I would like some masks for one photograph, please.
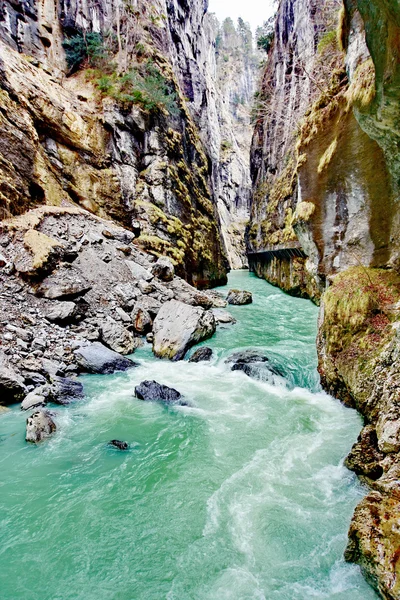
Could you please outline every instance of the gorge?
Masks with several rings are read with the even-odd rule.
[[[0,0],[0,440],[2,451],[3,570],[0,583],[4,598],[229,599],[264,598],[399,599],[400,514],[399,311],[399,53],[400,8],[390,0],[280,0],[274,22],[258,51],[252,46],[251,31],[243,21],[218,23],[205,0],[125,0],[72,1]],[[134,388],[156,381],[167,386],[166,397],[183,399],[166,405],[141,400]],[[197,363],[187,360],[199,342],[209,360]]]

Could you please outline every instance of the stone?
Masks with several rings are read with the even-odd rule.
[[[174,300],[170,300],[162,306],[153,324],[153,332],[154,336],[153,347],[153,351],[156,356],[162,358],[167,358],[173,360],[182,360],[189,348],[202,341],[210,337],[215,333],[216,327],[214,315],[210,311],[206,311],[199,307],[193,307]]]
[[[208,347],[201,347],[193,353],[189,360],[189,362],[194,363],[211,360],[213,353],[212,349]]]
[[[118,305],[115,309],[115,312],[116,314],[124,323],[129,324],[131,323],[131,319],[130,315],[121,308]]]
[[[149,294],[153,293],[156,289],[154,285],[144,280],[139,280],[138,285],[138,287],[141,293],[145,294]]]
[[[378,479],[383,473],[383,468],[380,462],[384,459],[385,455],[379,451],[376,431],[373,425],[367,425],[362,430],[358,438],[357,443],[353,445],[352,449],[345,460],[345,466],[350,470],[354,472],[358,475],[362,475],[374,480]]]
[[[114,228],[106,228],[102,231],[102,235],[108,239],[113,239],[118,241],[124,244],[130,244],[135,237],[133,233],[127,230]]]
[[[117,371],[125,371],[130,368],[137,366],[137,364],[131,360],[107,348],[99,342],[95,342],[88,345],[83,345],[74,351],[76,361],[81,371],[96,374],[111,374]]]
[[[151,271],[153,275],[162,281],[172,281],[174,277],[175,273],[174,265],[170,259],[166,257],[159,257],[156,263],[152,266]]]
[[[217,323],[228,324],[234,324],[237,322],[235,318],[227,311],[219,308],[216,308],[212,311],[217,322]]]
[[[234,289],[231,289],[228,294],[226,299],[229,305],[247,305],[252,303],[252,296],[251,292],[238,290]]]
[[[74,379],[63,377],[54,377],[50,387],[50,398],[52,402],[62,405],[67,405],[73,402],[84,398],[84,391],[82,383]]]
[[[400,451],[400,419],[395,419],[390,416],[383,413],[379,419],[376,426],[376,430],[378,441],[378,446],[380,451],[386,453],[396,453]]]
[[[51,307],[50,311],[44,317],[51,322],[62,324],[66,324],[71,323],[75,320],[76,314],[76,306],[74,302],[59,302]]]
[[[32,332],[24,328],[18,327],[11,324],[7,324],[6,329],[14,333],[20,338],[26,342],[31,342],[33,338],[33,336]]]
[[[143,310],[148,312],[150,316],[154,319],[158,313],[161,308],[162,304],[160,301],[150,296],[144,296],[139,299],[135,305],[133,310],[140,308]]]
[[[37,391],[35,390],[27,394],[27,395],[23,400],[21,404],[21,410],[31,410],[31,409],[45,406],[47,402],[47,399]]]
[[[121,307],[126,310],[132,310],[136,300],[137,296],[137,291],[135,287],[130,283],[125,284],[119,284],[114,287],[113,291],[115,296],[119,302]]]
[[[115,352],[125,355],[128,354],[132,354],[137,346],[134,336],[120,323],[108,316],[105,321],[101,325],[101,339],[105,345]]]
[[[50,277],[48,282],[44,283],[37,289],[36,294],[52,300],[63,299],[72,299],[84,295],[90,290],[92,286],[85,283],[66,281],[68,282],[56,284],[52,282]]]
[[[146,380],[141,383],[140,385],[135,387],[135,397],[141,400],[148,401],[159,401],[169,405],[174,404],[178,404],[185,407],[187,404],[184,400],[182,395],[176,389],[157,383],[159,382]]]
[[[126,260],[125,262],[131,273],[134,278],[139,280],[142,279],[146,281],[150,281],[154,278],[153,277],[152,273],[134,261],[130,260]]]
[[[285,375],[281,369],[276,365],[271,363],[268,357],[251,350],[247,350],[239,353],[235,353],[226,359],[225,363],[231,366],[231,371],[242,371],[248,376],[259,380],[272,382],[274,381],[273,376],[285,377]]]
[[[27,395],[27,389],[24,383],[24,379],[18,374],[9,363],[4,353],[0,351],[0,399],[1,403],[6,405],[19,402]]]
[[[153,322],[149,312],[139,306],[133,310],[131,315],[131,319],[134,328],[136,332],[140,334],[144,334],[150,331],[152,327]]]
[[[59,376],[63,375],[63,371],[61,363],[57,361],[46,358],[43,358],[41,362],[42,371],[47,374],[50,378],[51,379],[57,376]]]
[[[27,418],[26,433],[26,442],[38,443],[51,436],[56,430],[56,425],[52,418],[53,415],[47,411],[39,410]]]
[[[129,446],[127,442],[119,440],[112,440],[107,444],[119,450],[125,451],[129,449]]]

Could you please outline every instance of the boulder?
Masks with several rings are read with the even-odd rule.
[[[50,412],[42,410],[39,410],[27,418],[26,433],[26,441],[34,443],[40,442],[46,438],[51,436],[56,430],[56,425],[53,420]]]
[[[0,351],[0,402],[6,405],[19,402],[27,395],[28,391],[24,383],[24,379],[18,374],[15,371],[9,363],[4,353]]]
[[[23,400],[21,404],[21,410],[30,410],[36,408],[45,406],[48,400],[36,390],[35,390],[27,394],[27,395]]]
[[[193,353],[189,360],[189,362],[193,363],[197,363],[203,361],[207,361],[211,360],[213,353],[212,349],[208,347],[201,347]]]
[[[151,271],[154,276],[163,281],[172,281],[174,277],[175,273],[174,265],[170,259],[166,257],[159,257],[156,263],[152,267]]]
[[[127,442],[119,440],[112,440],[107,444],[119,450],[125,451],[129,449],[129,446]]]
[[[101,326],[101,339],[110,349],[123,355],[132,354],[137,346],[134,336],[120,323],[108,316]]]
[[[99,342],[95,342],[80,347],[74,351],[76,361],[82,371],[95,374],[110,374],[119,371],[125,371],[130,368],[137,366],[137,363],[107,348]]]
[[[227,311],[219,308],[217,308],[212,311],[217,322],[217,323],[224,324],[234,324],[237,322],[235,318]]]
[[[229,291],[226,299],[229,305],[247,305],[252,303],[252,296],[251,292],[233,289]]]
[[[62,405],[67,405],[74,401],[84,399],[84,391],[82,383],[73,379],[65,377],[54,377],[50,389],[50,398],[52,402]]]
[[[153,351],[156,356],[162,358],[167,358],[173,360],[179,360],[183,359],[188,349],[197,343],[210,337],[215,333],[216,327],[215,319],[213,313],[205,310],[199,307],[193,307],[175,300],[170,300],[163,305],[158,313],[153,325],[153,332],[154,336],[153,345]]]
[[[142,382],[140,385],[135,387],[135,397],[141,400],[148,401],[159,401],[168,405],[173,404],[178,404],[182,406],[187,406],[187,404],[184,400],[182,395],[176,389],[160,384],[155,381],[147,381]]]
[[[75,303],[71,302],[59,302],[51,307],[50,311],[46,315],[46,319],[52,322],[59,324],[66,324],[71,323],[75,320],[76,314],[76,307]]]
[[[132,322],[134,327],[135,331],[140,334],[144,334],[150,331],[152,327],[153,322],[149,312],[139,306],[134,309],[131,315]]]
[[[382,413],[379,418],[376,426],[376,430],[379,450],[385,453],[396,453],[400,451],[400,419],[398,419],[396,415]]]
[[[254,351],[249,350],[236,353],[226,359],[225,363],[231,365],[231,371],[243,371],[247,376],[264,381],[273,381],[273,376],[285,377],[285,376],[281,369],[270,362],[270,360],[267,356],[259,354]]]
[[[134,305],[134,310],[140,308],[148,312],[153,319],[155,318],[159,311],[162,305],[160,301],[150,296],[144,296],[137,300],[139,301]]]
[[[134,278],[139,280],[142,279],[146,281],[151,281],[153,278],[153,274],[144,267],[143,267],[136,262],[131,260],[126,260],[125,262]]]

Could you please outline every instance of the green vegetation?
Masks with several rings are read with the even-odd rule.
[[[323,54],[325,50],[329,48],[336,49],[337,45],[337,32],[336,30],[332,30],[325,33],[319,42],[317,50],[319,54]]]
[[[272,46],[274,40],[275,34],[275,15],[268,20],[269,21],[264,22],[263,26],[257,28],[256,33],[256,38],[257,48],[266,52],[267,53],[269,52]]]
[[[93,67],[99,66],[108,56],[108,52],[104,43],[102,35],[100,33],[92,32],[85,33],[81,32],[64,41],[62,45],[65,50],[67,63],[70,71],[76,71],[85,63]]]

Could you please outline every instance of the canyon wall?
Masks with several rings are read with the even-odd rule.
[[[111,218],[136,232],[138,245],[151,253],[168,255],[173,259],[180,274],[201,288],[226,281],[228,261],[220,233],[220,223],[213,188],[215,166],[211,150],[201,142],[199,127],[210,130],[217,121],[215,104],[207,101],[208,85],[205,67],[207,52],[213,52],[212,40],[202,33],[207,5],[203,1],[181,2],[174,1],[132,2],[128,5],[109,2],[29,2],[17,4],[3,0],[0,6],[1,83],[0,204],[3,218],[20,213],[38,204],[76,203],[97,214]],[[75,70],[68,61],[81,39],[84,62]],[[69,56],[66,42],[71,44]]]
[[[323,388],[364,415],[365,425],[345,464],[373,489],[356,509],[350,530],[345,558],[360,565],[367,579],[383,598],[400,599],[400,583],[398,579],[400,537],[398,533],[400,480],[400,378],[399,363],[400,297],[399,256],[399,138],[400,8],[395,3],[384,0],[347,0],[343,2],[313,2],[282,0],[278,12],[274,40],[260,93],[259,114],[252,143],[252,162],[253,194],[250,225],[247,234],[250,266],[256,273],[293,294],[311,298],[321,304],[318,340],[319,369]]]

